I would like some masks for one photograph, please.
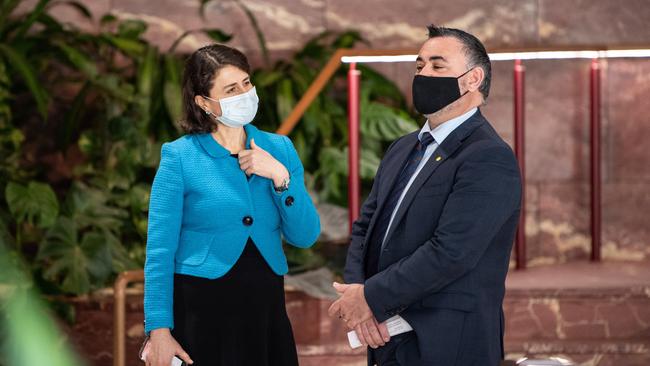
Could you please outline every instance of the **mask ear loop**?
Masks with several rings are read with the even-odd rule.
[[[471,68],[456,78],[457,80],[462,77],[464,76],[475,68],[476,67],[473,67]],[[462,98],[462,97],[468,93],[469,93],[469,90],[466,90],[458,99]]]
[[[220,101],[203,95],[200,96],[204,98],[205,99],[207,99],[211,101],[219,103],[218,102]],[[207,109],[204,109],[205,114],[208,115],[213,115],[213,113]]]

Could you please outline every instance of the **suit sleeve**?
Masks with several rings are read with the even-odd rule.
[[[402,311],[412,304],[426,296],[439,291],[474,268],[490,243],[506,221],[519,212],[521,199],[521,183],[518,166],[511,150],[505,146],[492,146],[475,152],[459,167],[453,188],[444,207],[434,236],[421,245],[415,252],[395,263],[366,281],[364,288],[365,297],[377,320],[381,322]]]
[[[377,198],[383,162],[379,167],[375,176],[371,190],[368,196],[364,202],[361,209],[360,215],[357,220],[353,223],[348,251],[344,271],[344,278],[346,284],[356,283],[361,284],[365,282],[364,263],[364,254],[363,245],[370,222],[377,208]],[[386,156],[398,140],[397,140],[390,145],[385,154]]]
[[[286,167],[290,174],[290,180],[289,189],[279,194],[275,190],[271,179],[269,185],[275,204],[279,211],[281,219],[281,230],[284,237],[288,243],[297,247],[306,248],[314,244],[320,235],[320,219],[313,202],[305,186],[304,177],[304,169],[297,152],[294,147],[289,137],[283,136],[284,145],[287,151],[288,159],[288,166]]]
[[[153,182],[150,198],[145,268],[145,294],[144,298],[145,330],[148,334],[151,330],[159,328],[173,328],[173,283],[174,259],[178,244],[182,219],[184,190],[180,157],[171,144],[163,144],[161,152],[161,161]]]

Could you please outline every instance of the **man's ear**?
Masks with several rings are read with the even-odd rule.
[[[466,75],[466,86],[468,90],[472,92],[477,91],[480,87],[483,81],[485,76],[483,68],[479,67],[475,67]]]

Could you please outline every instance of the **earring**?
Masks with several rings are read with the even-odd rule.
[[[206,109],[205,111],[204,109],[205,114],[208,115],[211,113]]]

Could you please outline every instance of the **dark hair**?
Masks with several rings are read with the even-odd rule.
[[[206,114],[195,102],[195,96],[199,95],[204,96],[209,96],[209,93],[213,86],[214,78],[218,71],[228,65],[236,67],[250,74],[250,66],[245,55],[237,49],[223,45],[217,44],[212,44],[199,49],[189,56],[185,63],[182,85],[183,105],[185,118],[180,122],[181,126],[188,134],[212,132],[215,128],[216,124],[212,116]]]
[[[453,37],[460,41],[463,46],[463,50],[465,54],[468,63],[467,68],[480,67],[484,70],[484,79],[479,88],[484,100],[486,100],[489,94],[491,82],[491,65],[489,57],[484,46],[478,38],[464,31],[453,28],[439,27],[432,24],[427,27],[429,35],[429,39],[439,37]]]

